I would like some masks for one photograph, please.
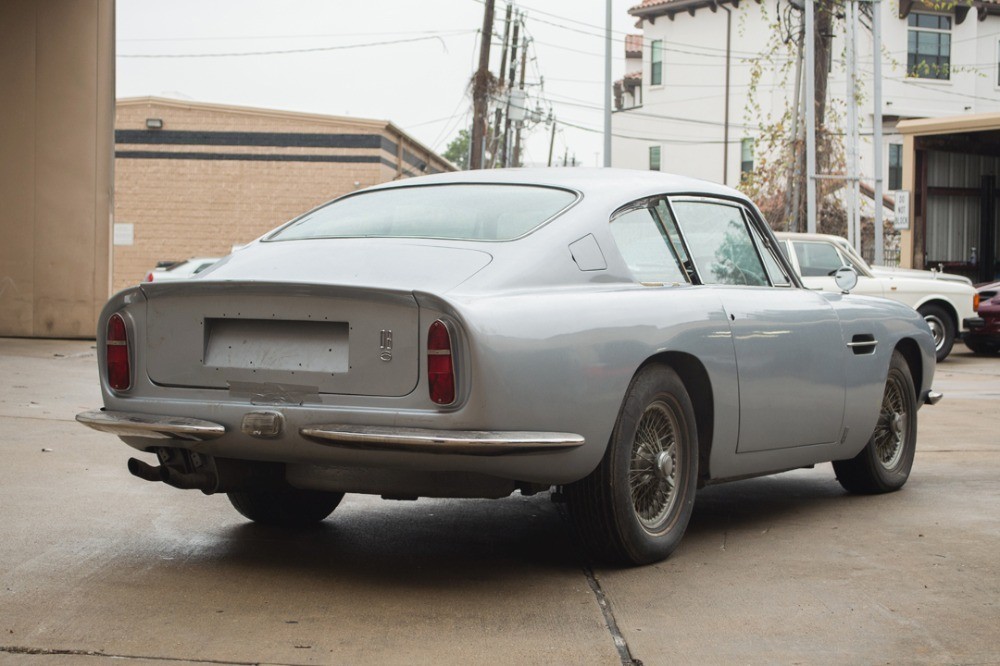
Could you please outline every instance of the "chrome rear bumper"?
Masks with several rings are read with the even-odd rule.
[[[415,428],[366,426],[330,424],[301,427],[298,432],[301,436],[327,446],[380,451],[398,451],[479,456],[495,456],[558,451],[582,446],[586,440],[579,434],[555,432],[442,430]],[[203,441],[217,438],[227,433],[224,425],[198,419],[100,410],[79,413],[75,420],[96,430],[126,437]]]
[[[77,421],[96,430],[110,433],[121,436],[142,437],[157,439],[179,439],[191,441],[203,441],[220,437],[226,432],[225,427],[219,424],[191,418],[97,410],[79,413],[76,417]]]
[[[335,424],[300,428],[300,434],[323,444],[350,448],[466,455],[493,456],[517,453],[534,453],[579,447],[586,441],[582,436],[570,433],[517,431],[456,431],[409,428],[339,425]]]

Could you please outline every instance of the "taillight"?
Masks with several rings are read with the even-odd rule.
[[[106,345],[106,359],[108,384],[115,390],[123,391],[130,389],[130,369],[128,339],[125,322],[121,315],[116,313],[109,318],[107,326]]]
[[[980,303],[980,295],[979,293],[975,293],[973,297],[973,310],[974,312],[978,311],[978,310]]]
[[[151,282],[154,280],[154,276],[152,271],[148,271],[146,275],[145,280],[147,282]]]
[[[448,327],[441,321],[437,319],[430,327],[428,334],[428,355],[427,359],[429,392],[433,402],[444,405],[453,403],[455,399],[455,381],[451,339]]]

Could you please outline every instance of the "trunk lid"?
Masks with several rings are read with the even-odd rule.
[[[319,393],[395,397],[409,394],[418,383],[420,337],[419,309],[412,292],[416,289],[437,294],[456,286],[488,264],[492,255],[477,250],[375,239],[264,242],[235,253],[196,279],[182,282],[141,285],[146,297],[144,361],[149,380],[164,386],[228,389],[231,394],[266,396],[297,402]]]
[[[419,366],[419,309],[411,293],[282,283],[167,283],[147,290],[144,356],[146,372],[153,383],[167,386],[224,389],[253,396],[300,396],[324,393],[381,396],[403,396],[417,385]]]

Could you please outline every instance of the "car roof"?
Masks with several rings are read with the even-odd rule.
[[[373,186],[368,191],[427,185],[450,184],[517,184],[561,187],[578,191],[584,195],[611,196],[624,201],[660,194],[707,194],[746,200],[745,196],[736,190],[716,183],[662,172],[613,168],[558,167],[550,168],[489,169],[454,172],[412,178]]]

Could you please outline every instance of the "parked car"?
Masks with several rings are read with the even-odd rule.
[[[934,336],[937,361],[941,361],[949,355],[956,338],[982,325],[982,321],[976,313],[978,295],[968,280],[962,276],[941,277],[928,271],[912,272],[875,271],[857,254],[846,240],[838,236],[782,232],[776,235],[783,245],[783,250],[807,288],[839,292],[832,275],[843,266],[850,266],[859,274],[859,282],[853,293],[884,297],[901,302],[917,310],[926,320]]]
[[[979,302],[978,314],[984,321],[983,327],[967,334],[964,339],[966,346],[975,353],[981,355],[1000,355],[1000,282],[978,285]]]
[[[941,397],[930,390],[935,369],[933,337],[917,312],[893,301],[804,289],[755,206],[735,189],[654,172],[588,169],[471,170],[411,179],[353,193],[303,215],[226,258],[201,278],[182,283],[137,285],[114,296],[102,312],[98,334],[100,379],[105,408],[76,416],[85,425],[115,434],[138,451],[155,454],[158,464],[129,459],[131,474],[180,488],[226,493],[238,512],[261,523],[302,524],[327,518],[348,491],[405,500],[420,497],[498,497],[554,490],[586,544],[600,560],[637,564],[662,560],[677,546],[691,515],[697,486],[832,461],[839,482],[852,493],[882,493],[900,488],[909,477],[917,435],[917,408]],[[838,279],[857,279],[848,269]]]
[[[177,262],[162,262],[152,270],[147,272],[143,282],[155,282],[188,279],[198,274],[212,266],[220,260],[220,258],[199,257]]]

